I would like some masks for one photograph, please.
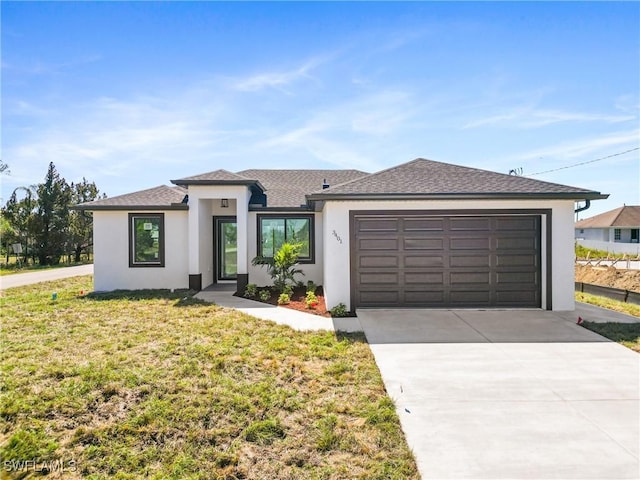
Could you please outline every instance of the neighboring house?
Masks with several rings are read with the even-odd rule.
[[[95,290],[189,287],[198,290],[215,283],[235,282],[241,292],[249,282],[264,286],[271,282],[264,268],[250,265],[256,255],[270,256],[285,240],[303,243],[300,263],[307,279],[323,286],[328,307],[343,303],[350,309],[365,307],[527,307],[560,310],[574,309],[573,234],[574,202],[608,197],[595,191],[421,159],[416,160],[372,174],[353,170],[249,170],[233,173],[224,170],[173,180],[174,187],[163,186],[83,204],[76,208],[94,212]]]
[[[640,251],[640,206],[625,206],[576,222],[575,227],[575,237],[577,242],[586,247],[599,249],[614,253],[626,253],[638,255]]]

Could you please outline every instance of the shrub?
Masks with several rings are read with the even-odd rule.
[[[258,288],[256,284],[248,284],[245,288],[244,297],[247,298],[257,298]]]
[[[290,295],[286,293],[283,293],[279,295],[277,303],[280,305],[285,305],[290,303]]]
[[[306,291],[309,292],[315,293],[317,289],[317,285],[311,280],[310,279],[307,283]]]
[[[282,293],[287,295],[290,297],[293,293],[294,287],[291,285],[287,284],[283,289]]]
[[[309,309],[315,309],[315,308],[318,304],[319,303],[317,297],[314,292],[308,291],[305,298],[306,307]]]
[[[346,306],[344,303],[340,303],[329,310],[332,317],[345,317],[349,315],[349,313],[346,308]]]
[[[299,252],[301,248],[301,244],[296,244],[284,243],[272,258],[257,256],[252,261],[252,265],[257,265],[266,266],[269,274],[273,280],[274,286],[279,293],[284,293],[284,289],[289,283],[296,284],[295,275],[304,273],[300,270],[295,268],[298,261]]]
[[[263,289],[259,291],[259,297],[261,301],[266,302],[271,298],[271,291],[268,289]]]

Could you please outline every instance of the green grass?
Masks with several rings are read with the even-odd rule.
[[[598,296],[586,293],[576,292],[575,297],[576,301],[590,304],[629,315],[640,317],[640,305],[623,302],[605,297]]]
[[[601,323],[585,321],[582,325],[587,328],[611,340],[619,343],[635,351],[640,353],[640,323],[615,323],[613,322]]]
[[[630,256],[620,253],[611,253],[604,250],[601,250],[584,247],[576,242],[575,247],[575,254],[578,259],[586,259],[587,257],[591,259],[603,259],[607,258],[616,259],[620,259]]]
[[[603,323],[586,321],[581,325],[611,340],[619,343],[635,351],[640,352],[640,323],[625,323],[609,322]],[[575,297],[577,301],[594,305],[638,317],[640,317],[640,306],[611,299],[580,292],[576,292]]]
[[[75,468],[64,472],[52,471],[48,478],[264,479],[293,478],[326,479],[418,479],[415,461],[406,444],[393,404],[386,394],[371,352],[362,336],[337,336],[331,332],[303,333],[192,299],[187,292],[147,291],[80,296],[80,291],[91,290],[91,276],[5,290],[0,301],[3,316],[1,338],[0,455],[4,461],[62,462]],[[23,472],[2,472],[10,478],[22,478]],[[53,291],[59,293],[57,302],[50,298]]]

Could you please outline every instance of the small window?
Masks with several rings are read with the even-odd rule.
[[[621,229],[617,228],[615,229],[614,230],[614,240],[620,240],[621,238]]]
[[[580,229],[580,234],[584,234],[584,229]]]
[[[129,214],[129,267],[164,267],[165,258],[164,253],[164,214]]]
[[[284,242],[301,244],[299,259],[302,263],[313,263],[314,259],[313,230],[313,215],[272,216],[262,215],[258,217],[258,256],[271,257],[279,250]]]

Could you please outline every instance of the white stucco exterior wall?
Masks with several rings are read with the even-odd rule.
[[[213,233],[213,215],[237,216],[237,249],[238,253],[237,268],[239,275],[248,273],[247,253],[248,241],[248,208],[250,193],[246,186],[210,186],[190,185],[188,189],[189,201],[189,224],[188,228],[189,274],[202,274],[202,286],[206,287],[214,282],[213,259],[214,252]],[[229,208],[220,208],[219,203],[222,198],[229,199]]]
[[[545,209],[552,209],[552,234],[551,238],[552,260],[552,309],[560,311],[575,309],[574,297],[574,202],[570,200],[543,201],[539,200],[523,201],[509,200],[463,201],[465,200],[445,201],[436,201],[329,201],[324,205],[323,214],[324,262],[323,266],[324,294],[329,308],[343,302],[350,309],[350,235],[349,212],[353,210],[451,210],[453,214],[456,210]],[[542,278],[542,305],[546,305],[546,248],[544,244],[546,238],[543,220],[542,243]]]
[[[127,211],[95,211],[93,215],[94,221],[94,290],[99,291],[107,291],[119,289],[168,289],[188,288],[188,255],[187,248],[188,211],[140,212],[138,213],[164,213],[165,251],[165,267],[129,267],[129,236]]]

